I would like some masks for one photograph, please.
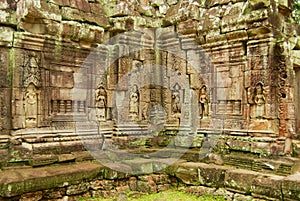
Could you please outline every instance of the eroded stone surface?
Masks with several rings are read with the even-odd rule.
[[[257,200],[279,200],[283,198],[289,200],[298,200],[298,175],[293,175],[288,177],[278,176],[273,176],[269,174],[259,174],[252,171],[248,171],[222,167],[217,165],[209,165],[202,163],[192,163],[180,162],[173,166],[176,174],[164,173],[148,174],[145,172],[140,175],[129,175],[125,176],[116,172],[113,177],[107,176],[106,172],[112,170],[97,163],[84,162],[71,165],[67,164],[58,166],[48,167],[27,168],[22,171],[16,169],[10,170],[6,170],[0,173],[2,178],[0,188],[1,196],[11,198],[18,198],[22,200],[40,200],[44,199],[53,200],[65,199],[64,197],[74,200],[83,197],[116,197],[121,194],[131,191],[130,196],[139,196],[145,193],[154,193],[178,187],[178,189],[197,196],[210,195],[219,196],[223,197],[227,200],[250,200],[254,198]],[[183,170],[187,170],[183,175]]]
[[[299,107],[295,103],[299,102],[299,71],[297,31],[289,15],[291,7],[286,1],[267,1],[263,0],[233,1],[225,0],[203,1],[152,0],[134,1],[59,0],[47,1],[5,1],[0,3],[0,132],[0,168],[4,169],[13,166],[38,166],[94,159],[83,150],[106,150],[112,148],[129,149],[133,152],[150,152],[170,146],[159,158],[182,157],[188,161],[224,164],[245,169],[282,175],[287,175],[296,170],[299,153]],[[244,173],[257,187],[254,191],[248,184],[235,188],[233,181],[240,183],[233,172],[227,174],[226,187],[275,197],[281,193],[268,186],[270,181],[274,181],[276,186],[281,184],[276,178],[266,179],[254,178],[256,174]],[[206,167],[199,173],[197,167],[191,167],[191,172],[183,165],[176,174],[188,184],[202,183],[213,188],[220,183],[225,170],[217,173],[220,177],[206,180],[216,170],[212,167]],[[130,157],[113,152],[100,156],[103,161],[118,161],[122,156],[132,167],[139,171],[150,173],[166,166],[164,162],[135,161]],[[68,193],[56,193],[58,199],[67,199],[69,195],[84,192],[86,187],[69,187]],[[287,180],[282,183],[290,199],[297,197],[297,188]],[[105,171],[105,177],[110,180],[120,176],[116,172]],[[102,44],[115,36],[119,36],[116,43]],[[93,62],[84,62],[91,54],[98,57]],[[179,149],[192,148],[183,156]],[[283,160],[271,161],[268,157],[281,157]],[[25,194],[22,199],[40,195],[37,191],[36,195]],[[15,193],[24,190],[25,186],[20,184]],[[294,160],[289,160],[283,155],[294,156]],[[141,183],[141,189],[146,190],[147,184]],[[236,200],[249,198],[235,195]],[[151,190],[166,187],[151,186]],[[102,194],[96,190],[91,194],[96,195]],[[212,151],[216,155],[206,155]]]

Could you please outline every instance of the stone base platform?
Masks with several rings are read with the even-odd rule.
[[[183,160],[170,164],[171,158],[162,160],[150,158],[146,159],[135,158],[129,161],[124,166],[128,171],[127,173],[116,171],[118,164],[111,164],[112,169],[108,168],[96,161],[86,161],[69,163],[44,167],[37,167],[9,168],[0,172],[0,200],[75,200],[81,197],[113,197],[123,192],[132,191],[147,192],[154,193],[168,189],[172,186],[178,188],[181,182],[180,189],[196,195],[212,194],[225,196],[227,200],[248,200],[255,198],[254,200],[282,200],[287,201],[300,200],[300,173],[296,173],[288,176],[282,176],[257,172],[243,169],[237,169],[232,167],[196,162],[187,162]],[[130,170],[138,166],[142,172],[138,175],[131,175]],[[164,167],[164,171],[152,172],[146,170],[155,170],[159,166]]]

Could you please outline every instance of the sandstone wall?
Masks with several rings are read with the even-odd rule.
[[[143,106],[158,102],[163,105],[168,117],[175,112],[170,108],[174,105],[171,92],[178,93],[180,98],[187,97],[181,104],[187,104],[188,112],[193,111],[194,106],[190,101],[195,99],[198,105],[202,85],[209,87],[209,113],[206,120],[197,112],[197,119],[190,118],[190,113],[185,113],[183,127],[191,127],[195,120],[201,133],[207,135],[206,131],[210,124],[217,125],[221,117],[225,117],[223,124],[223,144],[227,144],[230,150],[235,150],[261,154],[292,154],[292,138],[297,139],[295,120],[295,76],[291,54],[294,44],[290,39],[297,37],[294,25],[290,23],[292,3],[288,1],[264,1],[238,0],[208,1],[147,0],[135,1],[59,0],[46,1],[21,0],[0,2],[1,88],[1,125],[1,153],[9,158],[8,146],[12,144],[22,150],[28,150],[32,153],[54,152],[63,147],[70,147],[64,152],[70,152],[82,149],[79,136],[74,132],[74,117],[82,122],[95,118],[94,110],[95,104],[94,93],[100,82],[106,91],[107,101],[104,125],[107,137],[114,135],[113,102],[116,84],[134,67],[163,65],[185,77],[196,97],[188,97],[183,86],[177,86],[166,71],[161,80],[163,88],[147,88],[140,91],[139,111],[136,117],[143,127]],[[104,60],[89,64],[83,63],[96,46],[111,38],[128,31],[136,31],[127,37],[118,39],[119,45],[102,45],[96,54],[103,55]],[[124,81],[124,85],[116,91],[118,97],[129,97],[129,91],[136,82]],[[177,59],[171,51],[152,52],[154,46],[169,50],[178,49],[183,58]],[[137,51],[133,54],[125,54],[127,45],[147,49]],[[131,116],[124,106],[119,114],[120,119],[130,120]],[[212,81],[217,74],[222,80],[222,87],[213,85]],[[170,130],[178,125],[176,118],[167,119]],[[156,79],[162,73],[161,69],[156,69],[151,78]],[[86,129],[96,130],[94,125],[81,125]],[[211,63],[203,63],[203,55],[210,59]],[[120,126],[126,134],[134,131]],[[224,90],[224,96],[218,96],[218,90]],[[170,89],[170,92],[164,92],[163,87]],[[189,66],[196,67],[196,73]],[[102,73],[103,65],[107,71]],[[88,69],[85,65],[93,66]],[[199,52],[200,47],[204,52]]]

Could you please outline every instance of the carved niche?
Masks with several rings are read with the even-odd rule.
[[[250,103],[251,105],[251,118],[265,118],[266,116],[266,90],[262,82],[258,82],[258,84],[257,82],[254,88],[253,86],[253,92]]]
[[[172,94],[171,109],[173,118],[174,117],[180,117],[181,111],[181,106],[180,91],[180,87],[178,83],[176,83],[173,88]]]
[[[107,102],[107,93],[105,89],[102,84],[99,84],[95,92],[95,99],[96,113],[96,117],[98,121],[104,121],[106,120]]]
[[[39,91],[40,83],[40,58],[35,53],[31,53],[31,54],[26,55],[24,59],[23,70],[23,78],[22,82],[23,86],[23,99],[24,109],[25,123],[24,127],[29,128],[36,127],[38,122]]]
[[[207,90],[207,86],[205,85],[204,85],[200,88],[199,97],[199,108],[200,118],[202,119],[209,116],[209,98]]]
[[[133,85],[133,86],[130,92],[129,99],[129,116],[130,120],[134,121],[138,120],[139,114],[139,98],[140,100],[139,91],[137,85]]]
[[[24,95],[24,101],[25,119],[25,126],[26,128],[35,127],[37,126],[38,108],[38,95],[36,87],[31,83],[30,83],[26,90],[25,94]]]

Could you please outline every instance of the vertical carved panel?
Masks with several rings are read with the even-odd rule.
[[[25,55],[23,67],[23,87],[27,87],[31,84],[32,84],[37,87],[41,86],[40,85],[41,72],[40,69],[40,56],[39,56],[35,53],[30,53],[26,55]]]
[[[24,100],[25,120],[25,124],[26,128],[36,127],[37,126],[38,118],[38,95],[36,87],[31,82],[27,88],[25,93],[24,96]]]
[[[23,70],[22,79],[22,86],[24,91],[23,93],[24,115],[25,121],[24,123],[26,128],[37,127],[40,120],[38,114],[41,114],[41,111],[39,111],[40,107],[39,106],[41,102],[40,101],[40,92],[39,88],[41,85],[41,73],[40,66],[41,66],[40,62],[41,60],[40,55],[34,52],[33,52],[26,54],[24,57],[22,69]]]

